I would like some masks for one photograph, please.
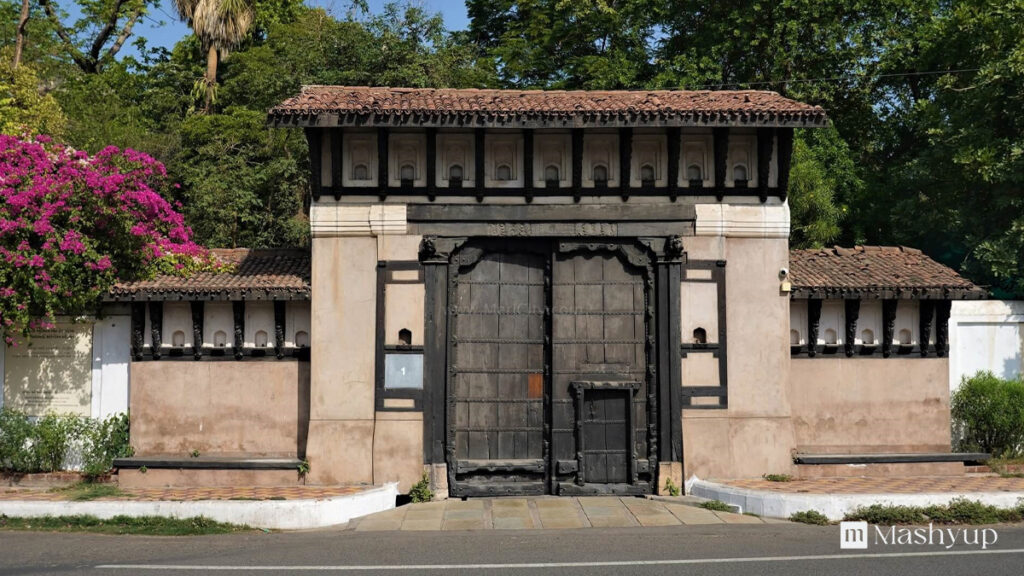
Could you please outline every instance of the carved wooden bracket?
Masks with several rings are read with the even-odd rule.
[[[855,345],[857,322],[859,318],[860,300],[851,299],[844,301],[845,309],[845,334],[844,349],[847,357],[852,357],[855,350]]]

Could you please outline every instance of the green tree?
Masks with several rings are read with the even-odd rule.
[[[656,71],[653,40],[660,29],[660,24],[671,3],[661,0],[581,0],[569,2],[562,0],[466,0],[470,21],[468,38],[484,49],[503,86],[522,88],[579,88],[594,89],[639,88],[647,84]]]
[[[112,62],[132,33],[133,27],[142,16],[148,13],[148,9],[155,0],[79,0],[77,7],[82,16],[69,26],[64,23],[64,12],[50,0],[39,0],[48,21],[66,55],[85,73],[97,73]]]
[[[187,23],[201,43],[206,53],[206,70],[203,83],[198,84],[205,103],[205,111],[209,112],[215,98],[215,93],[219,58],[238,45],[248,36],[254,17],[254,12],[250,0],[173,0],[180,18]]]
[[[12,135],[26,134],[31,135],[46,134],[60,138],[66,132],[67,119],[53,95],[41,93],[39,79],[31,66],[23,65],[14,67],[6,62],[0,63],[0,133]]]

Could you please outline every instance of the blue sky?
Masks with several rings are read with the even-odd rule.
[[[171,0],[165,0],[133,29],[133,36],[144,37],[150,47],[171,47],[189,31],[186,25],[178,20]],[[441,12],[447,28],[451,30],[464,29],[469,25],[464,0],[412,0],[431,12]],[[347,0],[305,0],[308,5],[322,7],[336,16],[343,16],[350,4]],[[379,12],[387,0],[367,0],[372,12]],[[137,51],[132,46],[126,45],[122,51],[122,55],[136,55]]]

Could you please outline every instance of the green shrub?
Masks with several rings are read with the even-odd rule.
[[[412,503],[429,502],[433,500],[433,494],[430,488],[430,483],[427,474],[424,472],[420,481],[413,485],[410,490],[409,496]]]
[[[25,414],[8,408],[2,408],[0,412],[0,471],[23,473],[30,472],[33,466],[29,443],[32,436],[34,426]]]
[[[943,524],[969,524],[973,525],[1018,522],[1024,521],[1024,504],[1019,503],[1013,508],[1001,508],[962,498],[957,498],[944,505],[934,505],[925,507],[913,506],[897,506],[877,504],[859,508],[846,516],[844,520],[861,520],[880,525],[905,525],[930,523]]]
[[[702,508],[714,511],[731,512],[735,509],[733,507],[721,501],[717,500],[711,500],[700,503],[700,507]]]
[[[982,371],[973,376],[963,378],[960,386],[950,399],[956,448],[961,451],[982,451],[998,457],[1012,457],[1020,455],[1024,439],[1024,381],[1020,378],[1009,380],[998,378],[990,372]]]
[[[815,525],[828,525],[831,523],[825,515],[815,510],[808,510],[794,513],[790,516],[789,521]]]
[[[899,506],[879,504],[873,504],[865,507],[859,507],[852,512],[847,514],[844,519],[848,521],[866,521],[872,524],[887,525],[905,525],[926,523],[927,519],[921,507]]]
[[[109,472],[113,466],[113,460],[117,458],[125,458],[134,455],[134,451],[130,444],[129,431],[130,420],[128,414],[124,413],[111,416],[91,427],[85,449],[82,467],[83,474],[89,477],[95,477]]]
[[[99,421],[76,415],[47,414],[34,421],[24,413],[13,409],[2,409],[0,413],[0,470],[18,473],[52,472],[64,469],[69,455],[74,450],[80,450],[82,473],[92,478],[110,471],[114,458],[131,456],[132,452],[129,442],[129,420],[126,414],[113,416],[103,421]]]
[[[792,476],[787,474],[765,474],[761,477],[766,480],[772,482],[789,482],[792,480]]]

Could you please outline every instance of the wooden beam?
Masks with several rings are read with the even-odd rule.
[[[434,201],[436,197],[436,192],[437,186],[436,179],[436,152],[437,128],[426,128],[426,165],[425,170],[427,182],[427,196],[429,201]]]
[[[310,168],[310,181],[311,193],[314,200],[319,200],[322,192],[321,179],[321,160],[322,156],[320,130],[315,128],[305,128],[304,131],[306,137],[309,152]]]
[[[933,313],[934,313],[934,302],[929,300],[921,300],[919,303],[919,345],[921,357],[927,357],[929,352],[930,344],[930,337]]]
[[[149,311],[151,330],[151,355],[153,359],[159,360],[162,354],[162,331],[163,301],[149,301]]]
[[[729,132],[729,128],[713,128],[713,146],[714,162],[715,180],[714,184],[716,197],[718,201],[722,200],[725,194],[725,183],[727,171],[727,163]]]
[[[276,358],[280,359],[284,357],[285,336],[286,316],[286,301],[275,300],[273,304],[274,310],[275,340],[274,346]]]
[[[783,200],[787,199],[788,193],[789,175],[790,171],[793,145],[794,132],[792,128],[777,128],[776,132],[778,139],[777,169],[778,177],[777,181],[778,193]]]
[[[774,141],[775,131],[773,128],[761,128],[757,130],[758,176],[758,189],[760,201],[763,203],[767,201],[768,193],[768,185]]]
[[[632,128],[619,128],[619,135],[620,160],[619,175],[620,192],[623,200],[628,200],[630,193],[631,165],[632,151]]]
[[[233,353],[236,359],[241,360],[243,356],[245,313],[245,301],[232,301],[234,338],[233,345]]]
[[[948,324],[951,311],[951,300],[940,300],[935,302],[935,307],[936,315],[935,322],[936,340],[935,347],[936,355],[940,357],[946,356],[948,351]]]
[[[389,173],[389,129],[384,127],[377,128],[378,166],[378,195],[381,201],[387,197]]]
[[[342,157],[343,135],[342,129],[336,128],[330,131],[331,155],[332,189],[335,200],[340,200],[342,187],[343,175]]]
[[[667,174],[668,180],[668,194],[671,201],[676,202],[679,191],[679,186],[678,182],[680,170],[680,160],[681,130],[677,127],[672,127],[667,130],[668,144],[667,148],[668,152]]]
[[[845,314],[845,336],[844,347],[846,356],[851,358],[854,354],[857,324],[859,318],[860,300],[856,299],[844,300]]]
[[[882,351],[883,357],[887,358],[891,356],[894,333],[894,327],[897,309],[898,300],[892,299],[887,299],[882,301],[883,323],[883,328]]]
[[[524,186],[524,196],[527,202],[532,202],[534,189],[534,133],[533,129],[523,130],[524,146],[523,166]]]
[[[193,336],[193,356],[195,360],[199,360],[202,356],[203,342],[204,313],[204,306],[205,302],[201,300],[190,301]]]
[[[485,130],[481,128],[474,129],[474,162],[475,168],[474,172],[476,195],[477,202],[482,202],[484,197],[485,179]]]
[[[571,154],[571,183],[573,191],[574,202],[579,202],[581,198],[583,169],[583,145],[584,133],[583,129],[577,128],[572,129]]]
[[[133,302],[131,305],[131,351],[133,359],[137,361],[143,360],[145,321],[146,304],[142,302]]]
[[[808,332],[807,341],[807,348],[808,356],[812,358],[816,355],[817,340],[818,340],[822,303],[822,299],[809,299],[807,302],[807,317],[808,323],[807,328]]]

